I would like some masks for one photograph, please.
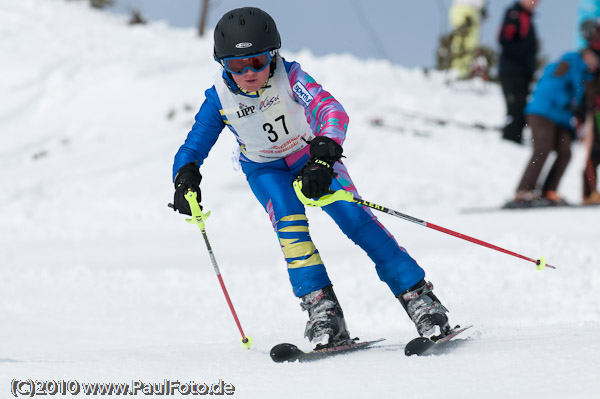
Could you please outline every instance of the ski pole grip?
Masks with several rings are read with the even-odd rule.
[[[188,192],[184,195],[189,204],[192,215],[192,219],[186,219],[187,222],[198,225],[199,228],[204,229],[204,224],[205,220],[209,217],[210,211],[205,214],[203,213],[197,200],[197,193],[188,188]]]
[[[315,207],[322,207],[341,200],[350,202],[354,202],[354,198],[353,194],[343,189],[331,192],[315,200],[307,197],[302,193],[302,184],[300,180],[294,180],[293,187],[298,198],[303,204],[308,206]]]

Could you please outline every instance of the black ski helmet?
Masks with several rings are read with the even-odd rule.
[[[270,50],[275,50],[281,48],[281,39],[275,23],[271,16],[259,8],[251,7],[244,7],[229,11],[223,15],[217,24],[214,31],[214,57],[217,61],[227,57],[237,57],[255,54]]]

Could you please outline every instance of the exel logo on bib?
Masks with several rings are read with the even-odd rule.
[[[295,94],[299,97],[306,106],[308,106],[313,99],[314,98],[306,88],[300,81],[296,81],[293,87],[293,90]]]

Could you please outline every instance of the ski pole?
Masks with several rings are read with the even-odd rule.
[[[294,180],[293,185],[294,189],[300,201],[305,205],[315,207],[320,207],[325,206],[340,200],[349,202],[353,202],[400,218],[453,236],[480,245],[536,264],[538,270],[542,270],[546,267],[552,269],[556,269],[556,267],[546,263],[546,259],[542,257],[535,259],[519,254],[475,238],[416,218],[368,201],[361,199],[355,198],[353,194],[343,189],[331,192],[316,200],[308,198],[301,191],[302,186],[300,180]]]
[[[249,349],[253,342],[252,338],[246,335],[245,335],[238,317],[228,293],[223,280],[205,229],[205,221],[210,215],[210,211],[203,213],[197,200],[197,193],[190,190],[184,195],[189,204],[192,214],[192,219],[186,219],[187,222],[198,226],[202,233],[212,264],[229,307],[241,335],[241,341],[240,346],[243,348]]]

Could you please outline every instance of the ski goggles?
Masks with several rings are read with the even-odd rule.
[[[271,51],[267,51],[251,56],[231,57],[223,58],[221,62],[226,71],[236,75],[244,75],[249,69],[256,73],[261,71],[268,67],[272,60]]]

